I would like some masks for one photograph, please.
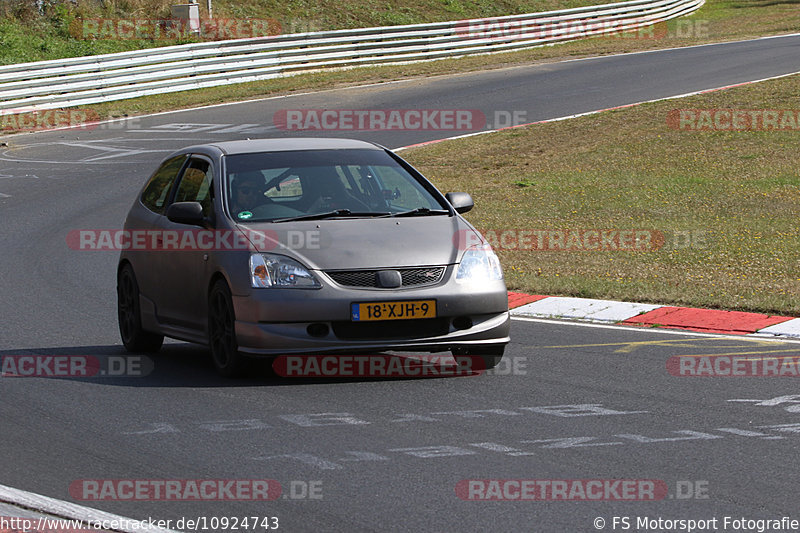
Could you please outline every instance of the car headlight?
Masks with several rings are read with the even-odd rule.
[[[318,288],[322,285],[305,267],[295,260],[285,256],[274,254],[252,254],[249,261],[251,284],[252,288],[269,288],[273,287],[292,288]]]
[[[476,283],[488,281],[494,281],[503,279],[502,269],[498,258],[489,244],[482,244],[470,247],[464,254],[459,265],[456,276],[456,281],[463,283]]]

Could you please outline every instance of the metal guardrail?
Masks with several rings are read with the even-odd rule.
[[[224,41],[197,43],[119,53],[0,66],[0,111],[31,111],[83,105],[200,88],[263,80],[313,70],[398,63],[513,50],[611,33],[628,32],[691,13],[703,5],[705,0],[633,0],[625,2],[530,14],[425,24],[314,32]]]

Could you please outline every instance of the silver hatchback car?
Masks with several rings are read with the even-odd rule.
[[[474,206],[468,193],[443,194],[404,160],[381,146],[357,140],[296,138],[222,142],[189,147],[170,155],[152,175],[130,209],[123,234],[128,238],[119,259],[117,291],[120,334],[127,350],[138,352],[158,351],[165,336],[209,346],[216,369],[226,377],[243,374],[250,356],[271,356],[279,354],[372,353],[388,350],[427,352],[450,351],[456,356],[480,357],[488,369],[497,365],[509,340],[510,325],[506,289],[498,258],[478,232],[461,215]]]

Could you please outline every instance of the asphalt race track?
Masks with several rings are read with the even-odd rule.
[[[720,531],[725,518],[799,518],[795,460],[800,438],[800,391],[792,378],[678,378],[667,372],[667,359],[680,355],[740,354],[799,355],[797,342],[515,319],[505,360],[498,369],[481,376],[408,379],[274,379],[265,374],[237,382],[217,377],[202,347],[174,342],[165,345],[147,376],[80,379],[0,378],[0,483],[134,518],[277,516],[284,531],[503,531],[572,532],[623,529],[622,517],[628,517],[635,532],[637,519],[716,519]],[[81,131],[60,131],[11,137],[0,151],[0,269],[2,273],[0,355],[92,355],[105,362],[123,354],[116,325],[115,275],[118,252],[72,250],[65,236],[75,229],[118,229],[145,178],[170,151],[189,144],[249,137],[298,135],[273,126],[273,113],[288,109],[478,109],[492,122],[513,112],[529,122],[682,94],[800,71],[800,35],[779,38],[549,64],[338,90],[158,115]],[[197,479],[273,479],[281,483],[283,495],[275,501],[89,501],[72,498],[70,484],[85,479],[180,480]],[[463,482],[489,479],[574,480],[653,480],[666,491],[653,501],[628,501],[611,491],[598,501],[463,501]],[[470,131],[308,132],[368,139],[393,148]]]

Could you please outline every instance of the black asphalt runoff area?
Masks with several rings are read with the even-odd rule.
[[[501,367],[482,376],[405,379],[306,379],[270,377],[266,371],[238,382],[217,377],[203,347],[170,341],[156,357],[140,361],[150,372],[141,378],[108,375],[89,378],[0,378],[0,484],[139,519],[221,518],[278,517],[281,531],[524,531],[559,532],[623,530],[626,516],[632,531],[679,530],[639,526],[636,519],[717,520],[715,530],[744,530],[723,519],[799,519],[795,460],[800,438],[800,382],[790,377],[677,377],[666,369],[669,357],[718,354],[753,358],[800,355],[800,344],[752,337],[731,337],[548,321],[513,320],[512,339]],[[80,229],[119,229],[136,194],[160,160],[179,147],[218,140],[299,135],[274,126],[273,114],[289,110],[480,110],[490,124],[515,112],[527,123],[800,71],[800,36],[787,37],[504,69],[329,91],[150,116],[85,131],[59,131],[2,138],[9,146],[0,149],[0,273],[0,355],[86,355],[108,364],[126,360],[117,329],[115,285],[116,252],[74,250],[67,245],[67,234]],[[82,480],[210,480],[276,480],[283,492],[275,501],[133,501],[129,499],[81,500]],[[352,137],[374,141],[393,148],[471,131],[315,131],[300,134]],[[568,491],[572,501],[513,501],[523,484],[479,480],[538,480],[538,487]],[[631,500],[631,485],[643,499]],[[510,501],[484,501],[497,495]]]

